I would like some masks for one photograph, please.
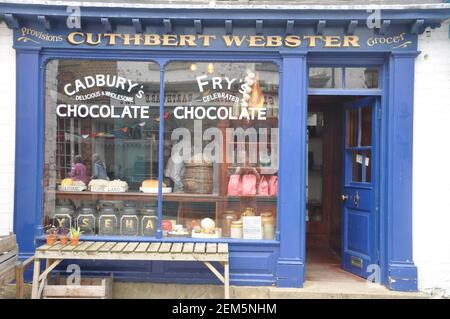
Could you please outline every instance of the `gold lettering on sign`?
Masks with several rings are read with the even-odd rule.
[[[161,41],[159,35],[153,34],[145,34],[144,37],[144,45],[147,46],[157,46],[161,45]]]
[[[162,45],[165,46],[178,46],[178,39],[177,35],[168,34],[164,34],[162,37]]]
[[[86,36],[86,43],[89,45],[97,45],[101,44],[101,35],[97,34],[95,37],[92,33],[87,33]]]
[[[352,46],[353,47],[360,47],[359,42],[359,37],[357,36],[344,36],[343,47],[348,47]]]
[[[304,36],[304,39],[308,41],[308,46],[311,47],[316,47],[316,40],[322,40],[322,36]]]
[[[288,35],[290,36],[286,36],[285,41],[285,46],[288,47],[297,47],[301,45],[301,41],[300,36],[294,35]]]
[[[248,42],[249,40],[249,47],[264,47],[265,45],[265,40],[263,36],[250,36]]]
[[[116,45],[116,39],[119,38],[120,38],[120,34],[109,33],[105,33],[103,36],[107,39],[107,44],[111,46]]]
[[[341,41],[339,36],[324,36],[324,46],[325,48],[336,47],[340,47],[341,45]]]
[[[223,38],[227,47],[229,47],[233,45],[234,44],[239,47],[239,45],[240,47],[246,38],[246,36],[238,37],[240,36],[234,36],[224,35]]]
[[[123,44],[123,45],[130,46],[132,41],[135,46],[136,46],[140,45],[142,39],[141,34],[136,34],[132,35],[128,34],[124,34],[123,36],[122,34]]]
[[[209,47],[210,45],[211,40],[217,39],[215,35],[199,35],[198,38],[202,41],[202,45],[205,47]]]
[[[84,33],[80,32],[71,32],[73,33],[69,33],[69,36],[68,34],[67,39],[68,43],[75,45],[79,45],[84,43],[85,39],[84,38]],[[80,37],[82,38],[79,40],[76,39]]]
[[[194,35],[180,35],[180,40],[179,45],[182,46],[188,46],[195,47],[196,45],[195,39],[196,41],[196,36]]]
[[[282,37],[280,36],[267,36],[266,47],[278,47],[282,46]]]

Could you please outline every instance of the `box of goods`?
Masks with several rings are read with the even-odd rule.
[[[100,179],[94,179],[96,180],[91,180],[88,185],[88,189],[92,192],[104,192],[106,187],[109,181]]]
[[[58,185],[58,189],[59,191],[70,192],[78,192],[86,190],[87,187],[86,186],[83,181],[75,180],[74,180],[70,178],[66,178],[61,181],[61,185]]]
[[[105,192],[126,192],[128,189],[128,185],[126,182],[119,179],[115,179],[117,180],[109,181],[107,184],[105,188]]]
[[[222,232],[221,228],[216,227],[216,224],[212,219],[208,218],[204,218],[201,222],[201,226],[195,226],[192,230],[191,234],[192,238],[219,238],[222,236]]]
[[[141,186],[139,190],[144,193],[151,193],[155,194],[158,193],[158,180],[152,180],[148,179],[143,181]],[[162,193],[170,193],[172,192],[172,188],[171,187],[167,187],[165,183],[163,181],[162,186]]]

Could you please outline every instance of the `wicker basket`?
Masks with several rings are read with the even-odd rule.
[[[189,162],[184,164],[185,168],[183,181],[185,193],[202,194],[211,194],[213,191],[213,164],[207,163],[203,163]]]

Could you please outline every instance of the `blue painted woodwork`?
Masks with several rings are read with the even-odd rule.
[[[361,48],[311,48],[304,45],[294,48],[270,48],[226,47],[218,41],[209,47],[187,48],[168,48],[136,46],[109,46],[69,45],[64,41],[28,41],[18,40],[23,34],[20,28],[27,27],[65,37],[70,30],[65,28],[66,8],[62,6],[52,6],[0,4],[0,17],[6,21],[9,27],[15,29],[14,44],[17,54],[17,101],[14,229],[18,236],[22,258],[33,254],[36,238],[42,242],[40,225],[42,214],[42,179],[44,123],[44,68],[49,59],[58,58],[131,60],[154,61],[161,65],[161,83],[164,84],[164,65],[171,60],[225,61],[274,61],[280,68],[280,151],[278,218],[277,240],[256,242],[221,239],[216,241],[230,243],[231,279],[233,284],[246,285],[276,285],[280,287],[299,287],[303,285],[305,271],[306,139],[307,94],[350,95],[378,96],[381,106],[381,127],[379,136],[379,184],[374,186],[377,192],[370,204],[379,207],[379,248],[382,283],[395,290],[417,290],[417,270],[412,260],[411,191],[413,91],[414,62],[417,46],[417,36],[410,31],[421,33],[426,26],[436,27],[450,15],[450,10],[383,10],[383,19],[393,23],[384,23],[381,32],[364,28],[368,13],[364,10],[235,10],[185,10],[82,7],[83,20],[81,32],[101,33],[110,30],[120,33],[148,32],[149,27],[155,33],[194,34],[198,33],[223,35],[228,34],[253,35],[259,31],[264,35],[283,35],[288,34],[313,35],[320,19],[324,34],[344,36],[346,31],[361,38]],[[100,274],[113,270],[117,278],[130,280],[173,281],[185,283],[215,282],[213,277],[198,265],[155,263],[107,262],[88,265],[85,273]],[[380,70],[380,88],[375,90],[307,89],[307,66],[350,66],[378,66]],[[367,41],[373,37],[397,35],[405,31],[405,42],[411,41],[404,47],[383,44],[370,46]],[[97,237],[101,240],[134,240],[130,237]],[[162,210],[159,204],[157,216],[162,217]],[[162,177],[162,163],[160,159],[159,176]],[[156,237],[165,240],[159,230]],[[138,238],[152,242],[156,238]],[[38,16],[49,18],[47,22]],[[161,204],[161,193],[157,197]],[[160,93],[165,91],[161,84]]]
[[[347,103],[344,107],[345,114],[344,135],[344,143],[343,192],[348,198],[343,201],[342,234],[342,251],[341,262],[344,269],[357,275],[366,278],[372,273],[370,265],[378,265],[378,214],[376,202],[378,172],[377,153],[377,140],[378,122],[376,101],[375,98],[369,97],[353,102]],[[370,155],[368,159],[370,163],[370,180],[367,176],[367,172],[365,167],[366,157],[367,153],[361,153],[361,165],[362,169],[360,182],[354,181],[352,169],[354,158],[353,156],[355,151],[370,151]],[[371,145],[362,145],[362,108],[369,108],[371,115]],[[349,145],[347,140],[350,133],[347,113],[356,110],[358,113],[358,117],[356,131],[356,137],[357,145]],[[352,262],[356,258],[356,263]]]

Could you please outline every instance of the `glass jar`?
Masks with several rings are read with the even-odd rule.
[[[62,202],[55,207],[55,212],[51,218],[52,224],[53,225],[58,228],[64,228],[68,229],[72,227],[73,225],[73,219],[75,211],[74,207],[70,203],[66,202]]]
[[[140,232],[142,236],[148,236],[152,237],[155,236],[157,227],[157,205],[154,203],[146,203],[141,211],[140,228]]]
[[[225,237],[230,237],[231,225],[232,222],[238,220],[238,217],[234,210],[230,210],[228,211],[224,211],[224,213],[222,215],[222,219],[221,223],[222,229],[222,236]]]
[[[242,216],[255,216],[255,210],[253,208],[249,207],[248,206],[244,212],[243,212]]]
[[[261,214],[261,221],[262,225],[263,239],[269,240],[273,240],[275,235],[275,219],[273,216],[272,212],[264,212],[262,213]]]
[[[91,235],[96,233],[96,220],[97,218],[96,213],[96,209],[94,203],[90,202],[83,202],[78,210],[78,214],[76,220],[77,227],[79,227],[83,234]]]
[[[243,237],[243,222],[239,220],[237,220],[231,222],[230,231],[230,237],[236,239],[242,239]]]
[[[103,202],[99,212],[99,235],[116,235],[118,230],[118,221],[117,210],[114,205],[114,203],[105,201]]]
[[[137,207],[135,202],[131,201],[126,201],[123,203],[123,207],[120,211],[120,223],[119,221],[120,228],[120,235],[129,236],[137,236],[139,233],[139,223],[138,212]]]

